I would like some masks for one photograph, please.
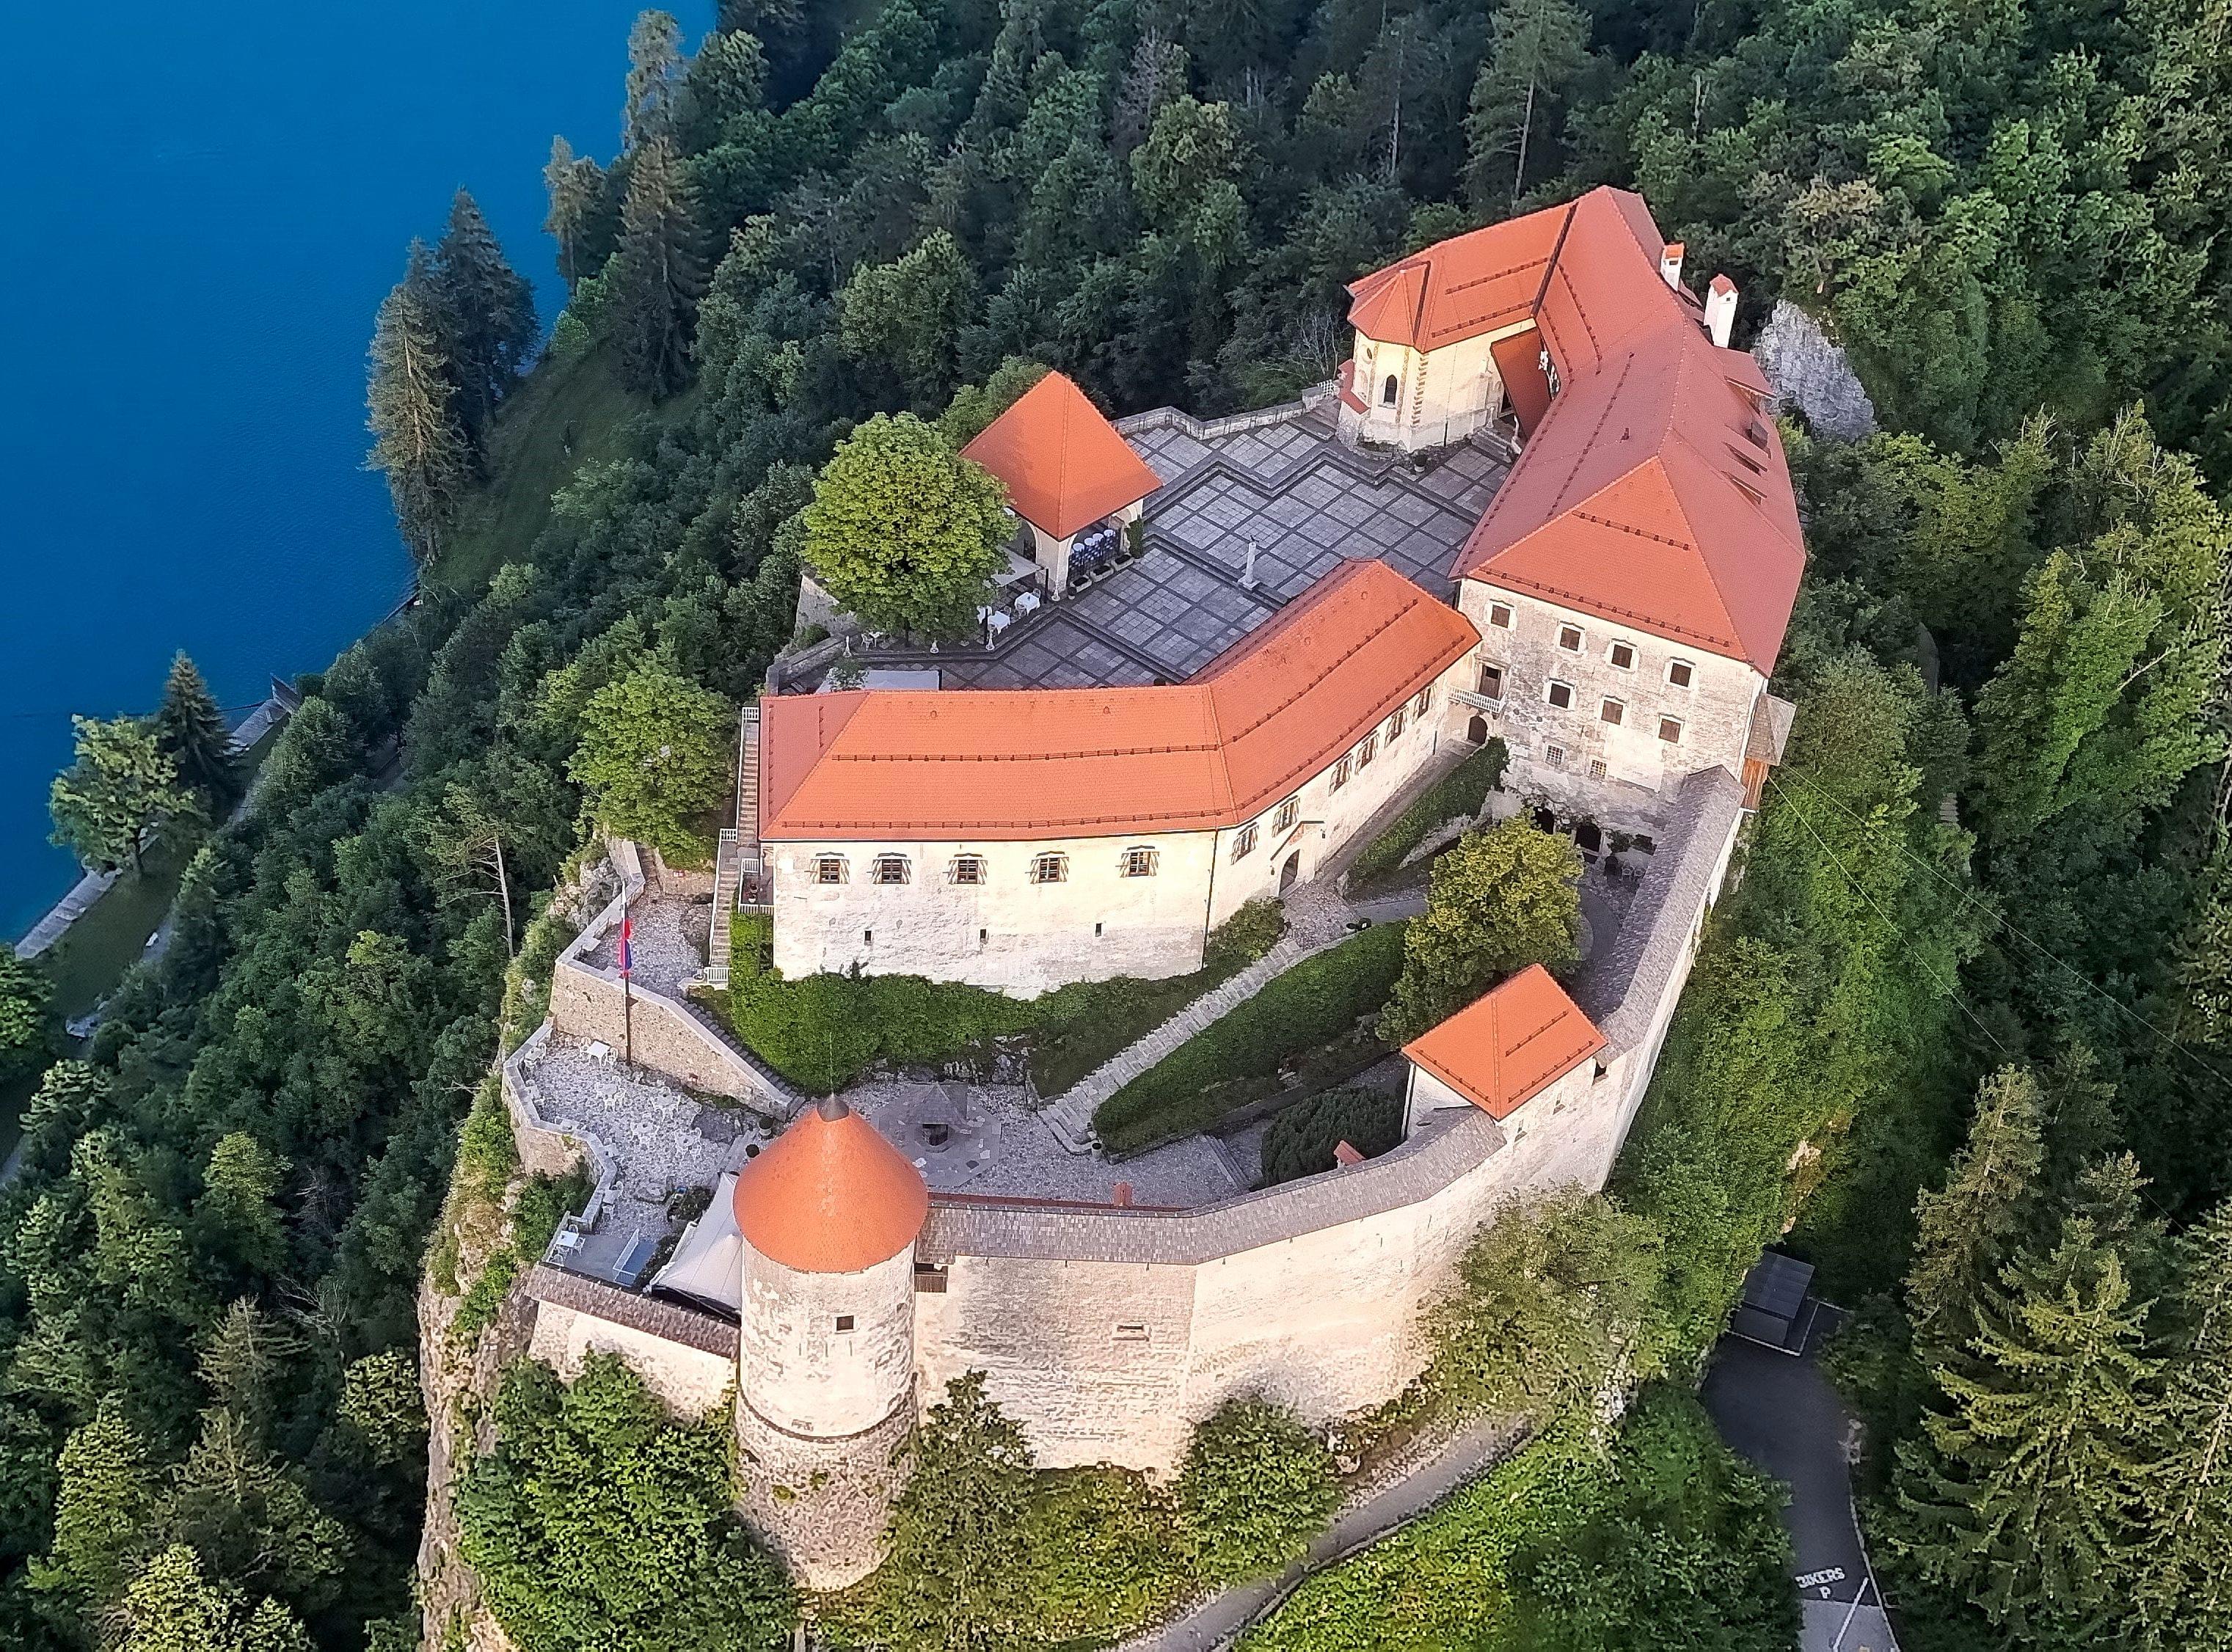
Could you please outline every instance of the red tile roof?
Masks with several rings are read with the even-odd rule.
[[[1405,1046],[1405,1056],[1499,1121],[1606,1047],[1605,1038],[1546,969],[1538,964],[1520,971],[1479,1000]]]
[[[1162,483],[1073,381],[1061,373],[1049,373],[963,449],[961,455],[996,475],[1007,486],[1012,507],[1025,520],[1056,539],[1066,538],[1154,491]]]
[[[1658,268],[1664,245],[1640,196],[1601,187],[1569,204],[1455,237],[1353,284],[1351,319],[1366,336],[1426,350],[1532,321],[1557,367],[1561,387],[1457,560],[1454,572],[1749,663],[1771,674],[1803,569],[1805,551],[1781,441],[1759,410],[1771,392],[1749,354],[1713,346],[1699,327],[1695,298],[1668,287]]]
[[[1476,645],[1478,635],[1463,616],[1377,560],[1351,560],[1184,684],[1096,690],[862,690],[762,699],[761,831],[764,839],[1006,839],[1216,829],[1244,822],[1285,797]]]
[[[912,1246],[928,1215],[928,1193],[923,1176],[873,1126],[840,1101],[808,1110],[738,1174],[733,1208],[739,1229],[754,1249],[779,1264],[804,1273],[858,1273],[897,1256]]]

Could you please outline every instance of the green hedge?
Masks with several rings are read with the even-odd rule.
[[[1344,1087],[1327,1091],[1280,1111],[1272,1119],[1262,1149],[1263,1184],[1269,1186],[1333,1169],[1335,1146],[1343,1139],[1368,1158],[1391,1150],[1402,1138],[1403,1097],[1379,1090]]]
[[[1476,816],[1501,781],[1508,762],[1508,750],[1500,737],[1491,739],[1418,800],[1360,853],[1349,870],[1350,883],[1361,885],[1395,871],[1406,855],[1443,823],[1460,816]]]
[[[1234,1106],[1270,1090],[1281,1066],[1328,1046],[1349,1046],[1360,1037],[1368,1047],[1353,1053],[1367,1058],[1379,1047],[1368,1033],[1359,1033],[1356,1024],[1384,1006],[1401,969],[1403,924],[1375,925],[1276,976],[1250,1000],[1210,1027],[1111,1097],[1096,1113],[1095,1126],[1108,1149],[1123,1152],[1205,1125]]]

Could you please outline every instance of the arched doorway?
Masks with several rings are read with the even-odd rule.
[[[1483,745],[1489,735],[1484,716],[1474,715],[1467,725],[1466,738],[1470,742],[1477,745]]]
[[[1296,850],[1290,854],[1281,867],[1279,884],[1279,894],[1283,895],[1290,890],[1298,879],[1301,858],[1300,850]]]
[[[1602,847],[1602,834],[1599,827],[1594,820],[1584,819],[1574,826],[1574,837],[1577,846],[1586,853],[1594,854],[1600,852]]]

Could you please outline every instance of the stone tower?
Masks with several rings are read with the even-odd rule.
[[[878,1565],[884,1519],[899,1478],[892,1459],[914,1422],[913,1246],[928,1213],[927,1189],[920,1173],[869,1124],[834,1097],[802,1115],[737,1176],[734,1208],[743,1241],[737,1431],[745,1473],[744,1511],[803,1584],[818,1589],[844,1587]]]

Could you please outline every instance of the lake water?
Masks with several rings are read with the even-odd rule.
[[[615,146],[633,0],[234,0],[210,7],[122,0],[59,11],[0,0],[0,937],[21,934],[75,876],[72,858],[47,842],[46,786],[69,755],[69,713],[109,716],[152,709],[174,650],[185,648],[229,706],[261,699],[269,676],[320,669],[404,594],[410,577],[379,476],[363,471],[363,356],[377,302],[399,275],[408,237],[438,236],[455,187],[471,189],[549,318],[561,295],[542,218],[541,172],[554,132],[602,158]],[[673,8],[694,30],[704,4]]]

